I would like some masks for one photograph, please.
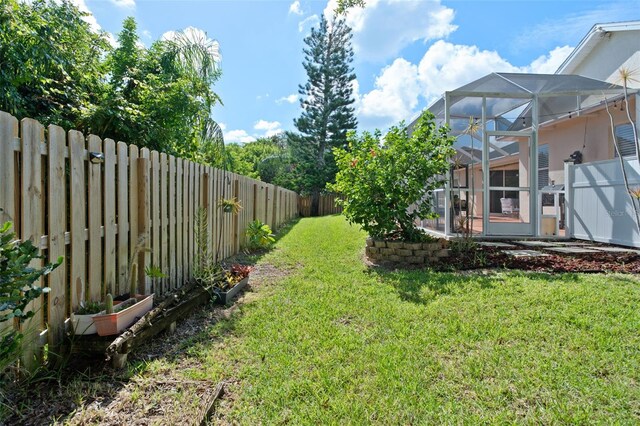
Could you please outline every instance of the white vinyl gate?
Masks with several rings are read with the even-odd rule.
[[[619,159],[615,159],[584,164],[567,166],[567,209],[568,227],[573,238],[597,241],[636,247],[640,247],[640,236],[637,229],[632,203],[632,199],[626,191]],[[625,160],[625,169],[627,173],[631,190],[640,189],[640,165],[636,159]]]

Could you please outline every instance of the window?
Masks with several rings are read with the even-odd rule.
[[[632,156],[636,156],[636,149],[635,142],[633,134],[633,126],[629,123],[615,126],[615,131],[614,131],[618,148],[620,152],[623,157]],[[617,158],[619,153],[614,149],[614,157]]]
[[[549,176],[549,145],[543,145],[538,147],[538,189],[541,189],[546,186],[550,185]],[[553,206],[554,202],[554,198],[552,194],[542,194],[542,206]]]

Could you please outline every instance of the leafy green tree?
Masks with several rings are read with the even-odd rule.
[[[344,14],[350,9],[354,7],[359,7],[364,8],[366,5],[364,0],[337,0],[337,6],[335,10],[336,14]]]
[[[399,237],[406,241],[419,241],[424,236],[416,227],[414,222],[416,218],[434,217],[434,208],[431,197],[425,195],[442,186],[447,175],[450,165],[449,161],[455,152],[452,146],[455,139],[449,135],[446,127],[437,128],[432,114],[427,111],[421,116],[410,136],[404,123],[393,127],[383,138],[380,130],[373,133],[366,132],[359,136],[354,132],[350,133],[348,148],[334,148],[339,171],[336,177],[336,184],[329,186],[344,197],[340,202],[344,207],[343,212],[349,221],[360,225],[373,237],[382,239]]]
[[[29,117],[37,119],[45,125],[53,123],[63,126],[80,128],[83,113],[98,102],[98,95],[102,90],[104,72],[101,60],[110,49],[105,33],[95,33],[82,18],[85,14],[67,0],[59,2],[36,0],[28,2],[13,0],[3,0],[0,4],[0,108],[20,118]]]
[[[222,132],[211,116],[211,110],[220,100],[212,87],[221,75],[219,45],[202,31],[192,28],[172,33],[171,37],[154,42],[148,49],[140,44],[135,19],[127,17],[118,36],[118,47],[112,50],[104,33],[95,33],[83,19],[84,14],[68,0],[35,0],[27,2],[15,0],[0,0],[0,109],[11,113],[19,118],[32,117],[46,125],[55,124],[165,152],[214,165],[223,163]]]
[[[277,181],[290,167],[290,158],[288,149],[286,143],[286,139],[282,133],[268,138],[260,138],[255,141],[243,144],[244,145],[232,144],[228,145],[226,149],[229,154],[229,170],[241,174],[270,183]]]
[[[211,110],[219,99],[212,86],[221,74],[218,64],[220,58],[216,42],[207,38],[203,32],[192,28],[172,33],[170,39],[155,41],[149,49],[142,47],[139,41],[135,20],[127,17],[118,36],[118,46],[107,59],[106,64],[110,78],[99,105],[88,115],[87,128],[94,133],[209,164],[218,166],[222,160],[222,131],[210,116]]]
[[[299,133],[288,133],[294,166],[295,183],[299,191],[312,193],[311,215],[317,215],[318,211],[320,193],[328,182],[334,181],[336,170],[335,162],[331,148],[345,146],[347,131],[356,129],[357,123],[354,113],[351,82],[356,78],[352,68],[353,52],[351,45],[351,30],[343,21],[334,17],[329,24],[322,16],[318,29],[312,28],[311,33],[304,41],[306,45],[303,65],[309,78],[306,84],[300,87],[302,115],[293,122]]]

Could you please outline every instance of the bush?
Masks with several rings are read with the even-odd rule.
[[[0,323],[15,319],[22,321],[33,316],[35,312],[26,310],[28,303],[50,289],[39,286],[36,282],[41,277],[48,274],[64,260],[60,257],[56,263],[49,264],[40,269],[28,266],[33,259],[42,258],[31,241],[17,241],[14,234],[10,232],[12,222],[6,222],[0,228]],[[9,330],[0,337],[0,372],[17,359],[19,352],[19,346],[23,336],[14,330]]]
[[[401,238],[406,241],[420,241],[424,236],[414,224],[415,219],[436,217],[432,204],[432,198],[424,195],[443,185],[450,167],[449,160],[456,151],[451,147],[455,139],[449,135],[446,127],[436,128],[433,115],[427,111],[421,116],[410,136],[404,123],[393,127],[383,138],[380,130],[373,133],[365,132],[360,136],[354,133],[349,134],[347,149],[333,148],[339,170],[335,183],[329,187],[343,196],[343,200],[339,201],[349,222],[359,224],[374,238],[387,239]]]
[[[271,228],[266,224],[259,220],[255,220],[250,223],[246,230],[246,234],[248,238],[248,247],[253,250],[260,249],[264,249],[270,247],[275,241],[272,232]]]

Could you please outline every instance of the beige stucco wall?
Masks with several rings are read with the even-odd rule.
[[[584,163],[614,158],[614,152],[612,132],[609,117],[605,109],[574,117],[549,126],[544,126],[539,130],[538,146],[549,145],[549,179],[557,184],[564,183],[564,160],[569,158],[569,155],[576,151],[582,151]],[[620,102],[617,102],[618,108],[614,110],[611,106],[610,110],[614,118],[614,125],[629,123],[625,111],[619,111]],[[631,99],[632,117],[634,117],[635,102]]]

